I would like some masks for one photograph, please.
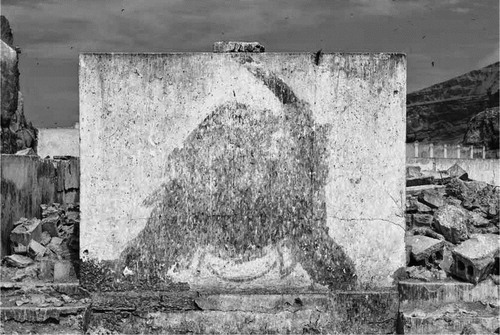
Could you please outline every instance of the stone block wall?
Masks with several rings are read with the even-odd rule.
[[[82,279],[84,286],[95,289],[119,289],[126,285],[151,288],[179,285],[227,290],[293,287],[348,289],[392,286],[394,274],[405,265],[404,231],[406,59],[400,54],[330,54],[284,53],[236,54],[184,53],[180,54],[84,54],[80,56],[81,226]]]

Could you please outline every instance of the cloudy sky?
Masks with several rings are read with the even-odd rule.
[[[499,0],[493,0],[87,0],[2,0],[1,12],[8,18],[14,33],[14,43],[22,49],[20,64],[22,90],[25,97],[25,113],[36,127],[65,127],[73,125],[78,119],[78,56],[79,52],[100,51],[140,52],[211,51],[212,42],[219,40],[261,41],[270,52],[291,51],[313,52],[322,48],[324,52],[347,52],[370,51],[405,52],[408,56],[408,92],[414,91],[492,63],[499,60]]]

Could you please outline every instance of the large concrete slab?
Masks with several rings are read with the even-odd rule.
[[[356,288],[392,285],[394,272],[405,265],[404,231],[406,58],[398,54],[323,54],[320,58],[304,53],[221,54],[203,53],[176,54],[84,54],[80,56],[81,252],[88,265],[107,260],[114,272],[82,268],[93,276],[114,276],[114,281],[148,284],[180,282],[198,286],[232,289],[249,287],[312,286],[335,288]]]

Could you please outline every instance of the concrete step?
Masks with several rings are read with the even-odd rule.
[[[454,302],[445,304],[436,304],[430,303],[426,306],[418,308],[412,307],[406,307],[400,308],[398,319],[397,333],[401,334],[491,334],[499,331],[500,324],[498,317],[500,312],[498,305],[494,306],[477,302]]]
[[[239,334],[326,333],[395,333],[398,303],[396,290],[391,291],[361,291],[283,293],[235,292],[230,293],[198,292],[189,291],[181,292],[101,292],[92,294],[92,308],[89,331],[103,331],[123,333],[167,333],[222,334],[235,333]]]
[[[78,283],[62,284],[18,283],[8,283],[2,282],[0,286],[1,301],[0,310],[0,319],[2,323],[2,332],[7,333],[18,333],[22,334],[33,333],[62,334],[83,334],[88,322],[91,301],[88,294],[78,287]]]
[[[456,302],[483,302],[498,301],[499,297],[500,286],[496,285],[490,277],[476,285],[469,283],[454,280],[427,282],[406,280],[399,282],[398,287],[399,301],[402,308],[407,306],[412,307],[426,306],[429,304],[442,304]]]

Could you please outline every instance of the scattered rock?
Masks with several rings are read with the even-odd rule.
[[[58,225],[60,225],[60,220],[61,222],[60,216],[57,214],[54,214],[42,219],[42,231],[48,232],[52,237],[58,237]]]
[[[16,226],[12,231],[10,235],[10,241],[22,244],[28,246],[32,239],[37,241],[41,241],[41,235],[42,231],[41,229],[40,220],[36,218],[33,218],[22,223]]]
[[[435,262],[439,262],[443,257],[443,251],[444,241],[431,238],[426,236],[417,235],[415,236],[406,236],[406,242],[411,250],[411,255],[417,264],[420,263],[429,267],[433,265]]]
[[[242,42],[222,41],[218,41],[213,44],[213,52],[218,53],[244,52],[256,53],[260,53],[265,51],[265,47],[258,42]]]
[[[406,177],[407,179],[412,178],[416,178],[421,176],[422,175],[420,166],[406,166]]]
[[[45,246],[50,243],[51,239],[51,235],[46,231],[42,231],[42,233],[40,243],[44,246]]]
[[[419,226],[425,226],[430,227],[433,221],[433,215],[427,214],[414,214],[413,217],[413,221],[414,225]]]
[[[432,280],[435,279],[435,278],[432,272],[424,267],[420,266],[414,266],[412,267],[408,267],[407,269],[408,277],[414,279],[422,280],[427,282]]]
[[[477,323],[472,323],[470,324],[466,324],[461,333],[462,335],[477,334],[488,334],[492,332],[487,328]]]
[[[4,257],[4,261],[9,265],[14,267],[23,268],[33,263],[33,261],[31,258],[17,254],[14,254]]]
[[[447,170],[447,172],[450,176],[451,177],[455,177],[460,179],[461,180],[468,180],[468,173],[456,163],[454,165]]]
[[[500,250],[499,239],[499,235],[489,234],[473,234],[470,239],[457,246],[452,250],[454,261],[452,268],[453,274],[472,283],[476,284],[490,274],[495,264],[495,258],[498,258]]]
[[[445,205],[437,210],[434,216],[434,223],[437,231],[443,235],[447,241],[457,244],[462,241],[467,239],[469,234],[468,230],[467,225],[470,219],[470,215],[464,210],[458,207],[451,205]]]
[[[476,212],[472,212],[470,213],[471,217],[470,223],[474,226],[477,227],[485,227],[489,225],[490,223],[490,221],[482,216],[482,215]]]
[[[38,242],[34,240],[32,240],[29,245],[28,248],[28,255],[33,258],[40,257],[44,255],[46,249],[43,245]]]
[[[424,190],[420,195],[418,199],[419,201],[432,208],[438,208],[444,205],[445,204],[443,198],[439,192],[434,190]]]
[[[421,235],[430,237],[436,239],[442,240],[444,241],[445,240],[444,236],[436,232],[429,227],[416,227],[409,231],[409,235]]]

